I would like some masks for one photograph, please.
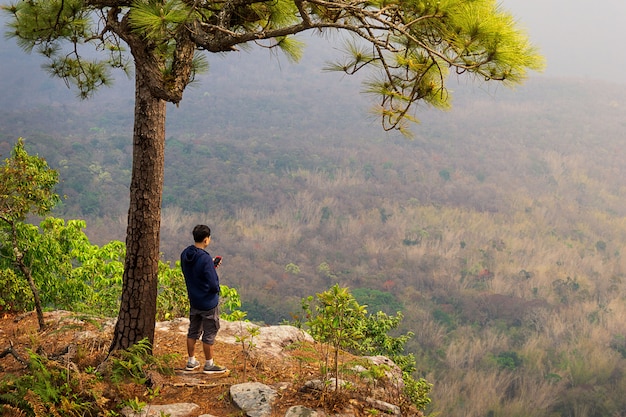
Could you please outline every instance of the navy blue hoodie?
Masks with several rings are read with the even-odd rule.
[[[208,252],[193,245],[191,245],[181,252],[181,267],[185,279],[190,305],[193,308],[206,311],[214,308],[218,305],[220,289],[219,278],[215,269],[212,258]]]

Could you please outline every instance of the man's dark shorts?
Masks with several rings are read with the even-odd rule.
[[[217,307],[207,311],[190,308],[190,322],[187,337],[196,340],[202,338],[202,342],[209,345],[213,345],[218,331],[220,327],[219,314],[219,308]]]

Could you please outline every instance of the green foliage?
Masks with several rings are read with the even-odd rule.
[[[23,138],[19,138],[12,151],[11,158],[7,158],[4,165],[0,169],[0,218],[6,226],[18,222],[24,221],[29,213],[44,215],[50,211],[59,200],[59,196],[54,193],[54,188],[58,182],[58,173],[49,167],[46,161],[42,157],[29,155],[25,149]]]
[[[433,385],[424,379],[422,378],[415,379],[412,375],[403,371],[404,393],[413,405],[422,410],[432,402],[429,396],[432,389]]]
[[[112,415],[109,411],[102,408],[105,404],[101,397],[101,381],[103,376],[91,368],[81,372],[74,366],[65,366],[29,350],[28,373],[18,377],[10,374],[0,382],[0,411],[3,405],[9,405],[14,409],[20,410],[26,416],[81,416]],[[159,356],[152,356],[150,346],[146,339],[127,350],[117,351],[111,355],[104,370],[114,383],[129,382],[144,385],[147,380],[148,371],[154,371],[166,375],[173,375],[174,371],[170,364],[180,359],[174,354]],[[160,394],[158,389],[148,389],[148,397],[152,399]],[[133,400],[125,400],[126,405],[131,405]]]
[[[495,360],[499,368],[504,369],[510,370],[514,370],[523,365],[523,361],[515,351],[507,351],[505,352],[501,352],[496,355]]]
[[[423,378],[414,379],[414,374],[416,370],[416,360],[414,354],[405,352],[405,346],[408,340],[413,337],[413,333],[409,332],[398,336],[390,336],[389,333],[397,329],[403,319],[403,315],[399,312],[394,316],[390,316],[379,310],[375,315],[368,315],[366,322],[365,337],[359,347],[359,354],[380,355],[387,356],[401,369],[404,386],[403,391],[411,403],[419,409],[424,409],[431,401],[429,394],[433,386]]]
[[[332,348],[332,364],[330,359],[330,352],[326,351],[325,355],[325,362],[321,372],[327,381],[331,364],[335,374],[335,390],[339,390],[339,354],[340,350],[356,349],[364,335],[364,320],[367,313],[365,307],[358,304],[347,288],[342,288],[336,284],[328,290],[318,294],[314,302],[312,295],[302,300],[302,308],[307,319],[306,324],[314,339]]]
[[[25,311],[32,308],[32,296],[29,291],[27,283],[22,277],[18,276],[14,270],[10,268],[0,269],[0,311],[5,311],[18,312]]]
[[[254,342],[254,338],[260,335],[260,328],[252,325],[247,325],[245,329],[242,321],[240,321],[240,329],[239,334],[235,336],[235,341],[241,344],[243,356],[243,380],[246,380],[247,366],[250,354],[252,350],[256,347],[256,343]]]
[[[412,332],[395,337],[388,335],[390,331],[397,329],[403,317],[401,312],[392,317],[379,310],[375,315],[367,315],[366,307],[359,304],[347,288],[342,288],[336,284],[328,290],[317,294],[315,301],[312,296],[302,300],[302,308],[307,319],[305,323],[315,340],[328,344],[333,348],[334,358],[334,373],[337,382],[339,378],[339,349],[347,350],[357,354],[376,355],[385,355],[395,362],[401,369],[407,397],[416,407],[423,408],[431,401],[428,395],[432,386],[423,379],[415,380],[412,375],[415,370],[415,359],[413,355],[404,353],[404,347],[407,341],[412,337]],[[322,372],[326,374],[329,367],[328,355]]]
[[[581,289],[581,285],[577,278],[572,278],[568,276],[565,280],[561,279],[554,280],[552,283],[553,290],[559,297],[561,303],[565,304],[569,304],[573,299],[577,297],[581,297],[579,290]]]
[[[365,327],[366,307],[358,304],[347,288],[342,288],[337,283],[328,290],[318,294],[315,303],[312,296],[303,300],[302,306],[308,319],[306,323],[312,336],[318,341],[329,344],[337,351],[341,349],[357,349],[364,335]]]
[[[23,223],[28,214],[44,215],[49,212],[59,199],[57,194],[53,190],[58,180],[57,172],[50,169],[44,159],[36,156],[31,156],[25,150],[21,137],[12,150],[12,157],[5,160],[5,165],[0,168],[0,239],[2,243],[0,247],[1,261],[9,264],[13,267],[24,277],[30,289],[37,314],[39,326],[42,330],[45,326],[38,287],[33,277],[32,268],[27,257],[32,257],[33,250],[28,244],[28,238],[24,239],[24,235],[30,235],[34,228]],[[6,272],[5,277],[10,275]]]
[[[235,4],[226,8],[216,2],[188,3],[179,0],[119,2],[107,3],[107,7],[119,6],[119,13],[127,13],[128,28],[117,27],[116,22],[98,22],[94,20],[93,5],[87,6],[77,0],[55,1],[17,1],[3,9],[13,17],[10,33],[27,52],[35,49],[50,60],[49,72],[77,86],[81,96],[86,97],[101,86],[110,83],[109,68],[127,68],[128,60],[121,45],[121,39],[141,38],[158,60],[164,82],[176,80],[183,86],[174,86],[173,90],[183,89],[194,78],[195,64],[180,58],[190,46],[213,52],[226,52],[238,45],[245,47],[251,42],[264,42],[263,46],[281,49],[289,60],[298,62],[302,53],[301,43],[292,36],[306,30],[338,28],[357,35],[362,41],[352,40],[345,45],[345,59],[326,68],[353,74],[364,68],[377,67],[381,69],[366,84],[367,91],[381,98],[380,113],[386,127],[404,129],[400,122],[415,120],[407,113],[413,103],[423,101],[435,107],[445,108],[449,107],[449,95],[445,83],[450,67],[456,72],[474,74],[484,79],[514,84],[523,81],[528,70],[542,70],[544,61],[510,14],[504,11],[492,0],[477,0],[470,2],[455,0],[436,3],[410,2],[397,0],[353,5],[348,2],[334,2],[330,4],[302,4],[287,0],[270,2]],[[78,45],[91,44],[107,52],[102,59],[89,60],[81,56]],[[98,32],[100,27],[108,28],[102,33]],[[194,34],[185,36],[186,30]],[[379,47],[370,48],[373,42]]]
[[[124,253],[124,244],[115,241],[101,247],[90,244],[83,230],[87,226],[83,220],[64,220],[51,217],[47,217],[40,222],[39,226],[22,223],[16,224],[18,245],[24,249],[23,263],[32,271],[33,279],[40,290],[42,303],[44,307],[86,312],[97,314],[111,315],[117,312]],[[0,281],[9,288],[14,288],[11,284],[15,266],[4,257],[0,257]],[[22,311],[34,307],[32,298],[14,306],[13,310]],[[17,286],[17,293],[24,291],[24,286]],[[2,252],[7,247],[3,245]]]
[[[7,6],[1,6],[5,11],[12,15],[15,19],[7,25],[12,29],[7,35],[16,39],[19,45],[28,52],[35,50],[50,60],[47,69],[51,75],[62,78],[78,88],[80,96],[84,98],[88,97],[98,88],[111,82],[110,68],[123,68],[126,64],[125,58],[120,52],[118,42],[111,42],[108,37],[103,40],[104,45],[110,54],[109,58],[104,60],[90,60],[79,54],[80,48],[69,52],[63,49],[63,45],[67,42],[74,45],[86,43],[90,39],[92,43],[96,42],[92,17],[92,10],[84,6],[83,2],[79,0],[52,0],[40,2],[19,1]]]
[[[434,320],[443,325],[448,329],[452,330],[456,327],[456,323],[452,315],[445,311],[439,308],[435,308],[432,312],[432,317],[433,315]]]
[[[370,313],[381,311],[388,314],[392,314],[403,310],[403,304],[391,293],[369,288],[355,288],[352,293],[356,300],[362,305],[366,305]]]
[[[270,298],[263,297],[262,301],[256,298],[251,300],[247,298],[242,301],[241,309],[247,313],[246,316],[250,321],[268,324],[278,324],[287,322],[292,318],[288,312],[290,307],[285,305],[287,303],[274,303]]]
[[[284,269],[285,272],[294,275],[299,275],[301,271],[299,266],[293,263],[290,263],[286,265]]]
[[[119,309],[119,298],[121,291],[122,279],[125,251],[125,245],[119,241],[112,241],[100,247],[86,243],[79,253],[75,252],[76,258],[80,264],[72,270],[72,278],[87,285],[86,297],[75,304],[74,309],[78,311],[82,311],[93,314],[98,314],[98,311],[94,311],[94,306],[98,306],[99,314],[109,317],[114,316]]]
[[[317,272],[325,278],[332,280],[336,280],[337,276],[335,275],[331,269],[330,265],[326,262],[323,262],[317,266]],[[324,218],[324,215],[322,215],[322,218]]]
[[[0,404],[8,404],[20,410],[28,416],[53,415],[65,416],[94,415],[99,411],[99,403],[95,389],[90,389],[96,384],[97,380],[96,376],[83,375],[69,367],[60,366],[57,362],[51,361],[29,350],[29,372],[25,375],[0,381]]]
[[[141,385],[145,384],[148,377],[146,372],[150,370],[156,371],[164,375],[174,375],[174,367],[170,364],[179,359],[179,355],[175,354],[170,354],[157,357],[151,354],[152,348],[148,340],[144,339],[125,350],[119,350],[114,352],[110,357],[111,365],[111,380],[115,383],[119,383],[129,380]]]
[[[174,318],[187,316],[189,312],[189,308],[186,287],[179,260],[176,262],[174,267],[171,267],[170,263],[159,261],[159,282],[157,298],[157,320],[170,320]]]
[[[161,2],[151,1],[147,2],[143,1],[134,1],[131,9],[129,13],[129,21],[136,31],[143,34],[153,40],[158,42],[173,36],[178,26],[182,24],[189,19],[191,15],[191,11],[184,2],[175,0]]]
[[[382,97],[380,113],[385,125],[403,130],[402,122],[414,119],[406,114],[411,102],[422,101],[436,108],[449,108],[450,95],[445,86],[449,67],[458,73],[473,73],[490,80],[500,80],[510,84],[520,82],[525,76],[527,69],[540,70],[544,65],[544,61],[529,42],[526,34],[515,27],[513,17],[499,8],[494,0],[481,1],[411,2],[402,1],[394,2],[394,9],[410,23],[401,29],[393,30],[397,36],[390,40],[397,52],[392,54],[389,50],[379,61],[377,55],[368,50],[368,46],[348,42],[346,48],[348,59],[328,67],[332,70],[343,71],[350,74],[371,63],[385,67],[379,78],[373,78],[367,82],[368,92]],[[437,34],[434,39],[424,33]]]
[[[276,40],[277,41],[276,45],[285,55],[291,62],[296,63],[300,61],[303,55],[304,43],[292,37],[285,36],[281,37],[277,37]]]
[[[220,300],[221,306],[220,317],[228,321],[242,321],[246,316],[246,312],[239,310],[242,304],[240,296],[238,292],[235,288],[231,288],[225,285],[220,285]]]
[[[365,323],[365,328],[363,341],[359,345],[359,353],[365,353],[375,355],[384,355],[389,357],[397,363],[404,370],[412,371],[415,369],[405,369],[402,363],[399,359],[404,356],[404,347],[406,343],[414,334],[410,332],[396,337],[389,336],[389,332],[397,329],[403,318],[403,314],[399,312],[394,316],[390,316],[380,310],[376,314],[367,316]]]
[[[140,401],[136,396],[135,398],[122,401],[121,406],[125,407],[129,407],[133,412],[134,413],[141,414],[141,413],[146,406],[148,404],[142,401]]]
[[[412,336],[412,332],[395,337],[390,336],[389,332],[397,329],[403,318],[403,314],[399,312],[394,316],[390,316],[380,310],[369,316],[366,311],[367,306],[359,304],[347,288],[341,288],[336,284],[326,291],[318,294],[315,304],[312,296],[302,300],[302,307],[307,318],[306,324],[312,336],[318,341],[331,344],[335,349],[344,349],[357,354],[380,355],[389,356],[392,360],[403,356],[404,345]],[[412,372],[410,366],[405,370]]]
[[[113,317],[119,309],[125,251],[124,242],[112,241],[100,247],[90,243],[84,231],[86,224],[83,220],[69,220],[47,217],[42,220],[38,226],[22,223],[16,223],[16,233],[20,247],[24,248],[24,262],[30,269],[40,293],[43,306],[50,309],[64,309],[72,311]],[[157,301],[157,320],[165,320],[187,316],[189,307],[184,279],[178,261],[173,267],[162,260],[159,264],[159,283]],[[33,309],[33,297],[27,297],[28,287],[24,279],[19,279],[15,266],[10,259],[9,245],[3,243],[0,250],[0,282],[0,308],[18,312]],[[240,310],[241,300],[236,289],[222,286],[223,317],[227,319]],[[6,235],[0,234],[4,242],[10,238]]]

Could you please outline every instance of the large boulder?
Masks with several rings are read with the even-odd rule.
[[[233,403],[238,407],[245,412],[247,417],[269,417],[272,413],[272,405],[277,395],[276,390],[264,384],[256,382],[249,382],[247,383],[238,384],[230,386],[230,393]]]

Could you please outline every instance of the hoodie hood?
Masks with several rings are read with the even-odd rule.
[[[202,252],[206,252],[204,250],[192,245],[193,246],[189,246],[182,252],[181,257],[181,261],[186,262],[194,262]]]

